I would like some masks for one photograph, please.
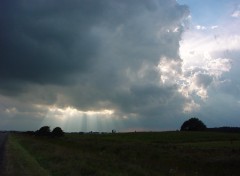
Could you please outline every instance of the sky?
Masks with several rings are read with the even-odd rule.
[[[53,129],[58,126],[68,132],[90,131],[109,132],[113,129],[120,132],[133,131],[155,131],[178,130],[184,121],[192,117],[196,117],[203,121],[208,127],[231,126],[240,126],[240,81],[239,77],[240,55],[240,0],[204,0],[200,1],[186,0],[87,0],[34,0],[0,0],[0,130],[36,130],[43,126],[49,126]]]

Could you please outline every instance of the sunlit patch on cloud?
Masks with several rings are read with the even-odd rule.
[[[230,71],[231,67],[231,59],[223,58],[216,58],[218,59],[213,59],[208,62],[206,68],[207,71],[208,69],[209,74],[214,76],[215,77],[219,78],[223,73],[228,72]]]
[[[204,30],[208,29],[204,26],[203,26],[198,25],[194,27],[198,30]]]
[[[208,30],[214,30],[218,28],[220,26],[216,25],[208,26],[196,25],[195,28],[197,30],[207,31]]]
[[[14,107],[10,107],[12,108],[7,108],[5,109],[5,113],[10,116],[15,116],[18,112],[18,110]]]
[[[216,25],[214,25],[210,27],[212,28],[210,29],[216,29],[220,26]]]
[[[49,107],[49,114],[53,116],[54,117],[61,119],[62,118],[67,118],[73,116],[80,116],[78,117],[85,116],[97,116],[101,118],[102,117],[109,117],[115,112],[112,110],[107,110],[107,109],[96,111],[81,111],[76,109],[72,107],[60,108],[53,106],[54,107]]]
[[[240,16],[240,11],[238,10],[239,11],[235,11],[232,15],[232,17],[239,18]]]
[[[190,101],[186,103],[185,103],[183,111],[186,113],[189,113],[193,111],[198,111],[200,109],[200,105],[196,103],[192,100]]]
[[[159,63],[157,67],[158,71],[159,69],[160,77],[160,81],[165,85],[172,85],[176,84],[176,80],[177,82],[180,78],[181,76],[181,60],[177,60],[166,58],[161,58]]]
[[[201,79],[201,74],[196,73],[192,76],[190,72],[190,76],[186,76],[186,72],[182,72],[182,61],[180,60],[176,60],[164,58],[162,58],[159,63],[158,68],[160,76],[160,81],[161,85],[168,86],[177,86],[178,88],[178,92],[186,98],[183,107],[182,112],[186,113],[199,110],[200,106],[201,105],[196,104],[192,98],[192,95],[195,94],[204,99],[207,97],[207,91],[205,90],[207,86],[208,83],[204,81],[206,80]]]

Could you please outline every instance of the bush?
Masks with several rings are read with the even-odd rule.
[[[52,136],[57,137],[59,137],[64,136],[64,132],[63,131],[60,127],[55,127],[57,128],[54,128],[52,132]]]
[[[36,135],[39,136],[50,136],[51,132],[50,131],[50,127],[48,126],[44,126],[42,127],[38,130],[36,131]]]

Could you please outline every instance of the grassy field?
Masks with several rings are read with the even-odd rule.
[[[38,137],[20,134],[11,134],[7,144],[7,157],[6,176],[14,175],[29,175],[76,176],[80,175],[85,176],[149,176],[166,176],[222,176],[237,176],[240,172],[240,134],[226,133],[202,132],[149,132],[147,133],[138,133],[94,134],[66,134],[65,137],[59,138]]]

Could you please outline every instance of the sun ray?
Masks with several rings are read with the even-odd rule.
[[[49,107],[44,107],[48,109],[47,110],[46,116],[42,123],[42,126],[46,125],[53,126],[59,126],[63,128],[67,131],[82,131],[86,132],[93,131],[100,131],[107,127],[102,124],[112,124],[112,120],[114,112],[114,110],[108,109],[98,110],[96,111],[92,110],[86,111],[82,111],[72,107],[68,107],[62,108],[55,106],[51,106]]]

